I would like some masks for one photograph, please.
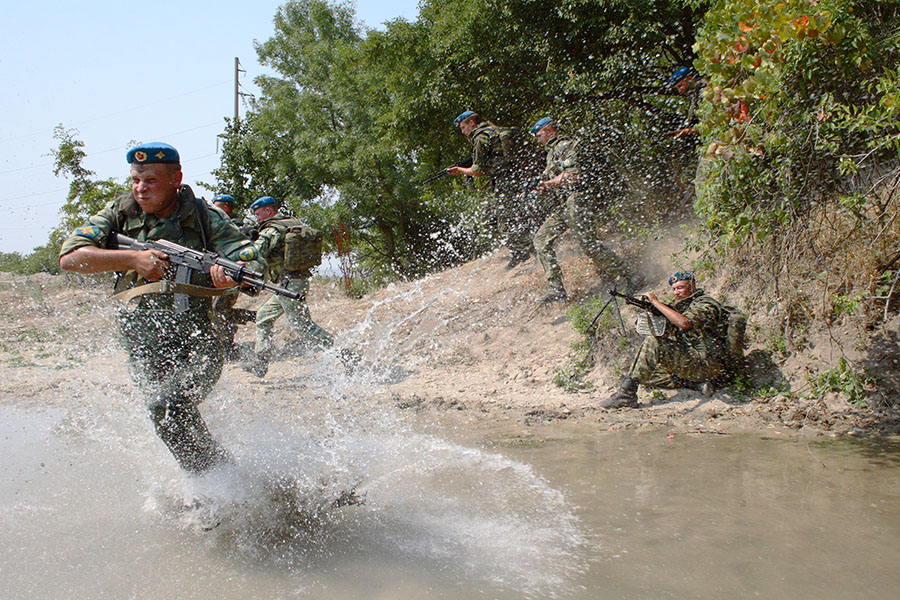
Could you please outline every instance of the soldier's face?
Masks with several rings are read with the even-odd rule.
[[[233,211],[233,205],[229,203],[214,202],[213,204],[217,207],[224,211],[227,215],[231,215]]]
[[[682,300],[692,295],[695,290],[695,283],[691,280],[680,280],[672,283],[672,290],[677,300]]]
[[[545,145],[556,136],[557,131],[553,126],[548,125],[543,127],[534,134],[537,140],[541,145]]]
[[[472,132],[476,126],[475,119],[469,118],[460,123],[460,130],[464,136],[468,136]]]
[[[277,213],[277,209],[272,205],[266,205],[255,210],[254,213],[256,216],[258,221],[262,221],[269,218],[273,216]]]
[[[685,94],[689,86],[695,79],[693,75],[688,75],[680,80],[674,87],[679,94]]]
[[[177,202],[177,192],[182,180],[182,172],[178,170],[173,172],[170,166],[165,164],[151,164],[147,165],[132,165],[131,173],[132,181],[132,193],[138,204],[144,212],[165,218],[169,216],[174,212]]]

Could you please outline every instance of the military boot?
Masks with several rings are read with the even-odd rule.
[[[268,368],[268,360],[255,355],[253,360],[246,361],[239,363],[240,368],[249,373],[261,378],[266,375]]]
[[[553,287],[539,299],[539,303],[543,304],[561,301],[563,302],[568,301],[568,295],[564,288],[558,287]]]
[[[708,381],[696,382],[685,382],[684,387],[696,391],[700,393],[706,397],[710,397],[715,393],[715,388],[712,382],[707,380]]]
[[[530,252],[516,251],[512,251],[509,261],[505,267],[505,270],[510,270],[522,263],[528,260],[530,256]]]
[[[629,376],[626,376],[621,382],[619,390],[609,398],[599,403],[597,407],[604,408],[611,408],[638,407],[638,396],[637,398],[638,383]]]

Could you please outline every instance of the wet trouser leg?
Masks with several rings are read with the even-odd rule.
[[[193,402],[186,400],[161,401],[150,407],[149,412],[158,436],[166,445],[182,468],[191,472],[201,472],[225,460],[227,456],[221,446],[216,442],[202,418],[199,409]]]
[[[284,313],[290,325],[299,333],[305,344],[314,347],[326,348],[334,345],[334,336],[311,320],[309,309],[305,299],[297,300],[277,295],[273,295],[258,311],[256,320],[257,328],[257,336],[256,353],[262,360],[271,360],[274,352],[272,336],[275,321]],[[284,286],[291,290],[305,295],[309,287],[309,279],[299,276],[290,278],[287,282],[281,282]]]
[[[561,268],[558,262],[554,246],[556,242],[568,227],[564,214],[564,208],[560,207],[549,215],[538,229],[534,236],[533,241],[538,258],[542,265],[551,291],[556,292],[564,291],[564,287]]]
[[[529,220],[530,216],[528,209],[523,202],[520,196],[510,193],[498,194],[498,199],[496,219],[501,238],[505,246],[510,250],[513,255],[527,255],[531,253],[533,248],[532,241],[532,233]]]
[[[216,317],[216,324],[226,354],[231,354],[235,351],[234,343],[234,339],[237,329],[237,323],[235,322],[234,307],[239,297],[239,291],[236,288],[228,290],[214,301],[214,310]]]
[[[305,299],[297,300],[283,297],[279,297],[288,322],[296,330],[307,345],[316,348],[327,348],[334,345],[334,336],[316,323],[312,321],[308,305]],[[288,288],[305,295],[309,288],[309,279],[305,277],[291,278],[287,284]]]
[[[256,354],[260,359],[267,360],[271,359],[274,352],[273,337],[273,331],[276,320],[284,313],[284,309],[278,295],[273,294],[257,311],[255,323],[256,323],[256,341],[255,350]]]
[[[626,264],[619,256],[604,245],[600,239],[598,229],[599,216],[597,199],[589,196],[584,193],[571,193],[567,199],[566,203],[568,223],[575,233],[583,252],[590,258],[598,273],[605,275],[628,275],[628,270]]]
[[[183,469],[193,472],[200,472],[225,459],[226,454],[213,438],[200,414],[198,406],[210,392],[221,375],[224,359],[221,341],[210,320],[209,304],[202,304],[185,313],[175,314],[170,311],[138,310],[120,312],[120,330],[122,342],[129,354],[129,366],[134,380],[146,398],[149,412],[157,433]]]

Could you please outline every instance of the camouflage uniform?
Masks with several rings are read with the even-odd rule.
[[[696,111],[701,98],[702,91],[707,83],[704,79],[697,77],[688,85],[684,93],[687,97],[689,101],[688,113],[683,120],[681,127],[695,127],[699,123],[699,119],[696,115]],[[712,159],[703,152],[699,155],[693,186],[696,198],[700,198],[702,188],[706,180],[706,171],[711,163]],[[698,136],[695,132],[681,138],[685,143],[689,144],[692,148],[695,147],[698,141]]]
[[[237,354],[237,349],[234,342],[234,338],[236,334],[238,323],[235,317],[234,307],[240,296],[239,288],[226,289],[223,294],[213,300],[214,311],[217,316],[216,325],[221,337],[226,357],[233,359]],[[226,217],[230,219],[233,225],[239,229],[244,226],[243,219],[236,215],[229,216],[226,212]]]
[[[210,298],[189,296],[189,309],[181,313],[174,312],[174,295],[170,293],[140,295],[119,311],[120,340],[129,355],[129,367],[134,380],[145,397],[157,433],[183,468],[193,472],[200,472],[222,460],[226,455],[213,438],[200,414],[198,406],[210,392],[221,375],[223,363],[223,349],[213,324]],[[207,238],[206,248],[232,260],[245,260],[255,271],[265,268],[250,241],[236,229],[222,211],[197,201],[188,185],[178,189],[178,205],[173,216],[165,220],[143,212],[131,194],[119,194],[98,213],[90,217],[88,225],[78,229],[64,241],[60,249],[60,257],[83,246],[105,247],[110,232],[121,233],[140,241],[165,239],[193,249],[204,249],[203,236]],[[149,283],[132,271],[119,275],[116,285],[117,292]],[[190,284],[212,288],[210,275],[192,271]],[[206,219],[197,211],[207,209],[208,228],[203,224]]]
[[[660,337],[650,336],[646,337],[630,369],[629,376],[638,383],[653,387],[671,388],[684,387],[684,382],[700,382],[712,380],[722,372],[727,354],[723,309],[720,303],[700,290],[696,290],[694,294],[676,303],[673,308],[691,321],[691,329],[681,330],[669,324],[667,335]]]
[[[289,218],[280,212],[259,224],[259,237],[255,242],[260,254],[268,262],[267,278],[272,282],[302,294],[303,298],[296,300],[275,294],[258,309],[256,318],[257,338],[255,351],[258,358],[264,361],[271,361],[274,350],[272,337],[275,321],[284,313],[291,326],[301,334],[304,344],[310,347],[331,347],[334,343],[334,336],[311,320],[308,306],[305,299],[305,295],[309,288],[310,272],[284,273],[284,229],[270,225],[275,222]]]
[[[627,269],[621,258],[602,244],[598,236],[598,220],[599,199],[590,193],[585,182],[580,181],[545,192],[555,207],[534,235],[534,246],[545,273],[551,292],[565,294],[561,271],[553,245],[568,228],[573,229],[583,251],[592,261],[599,272],[615,275],[627,275]],[[558,135],[547,143],[548,151],[545,169],[541,177],[545,181],[551,179],[564,172],[585,177],[579,162],[579,141],[567,136]]]
[[[478,124],[469,136],[473,147],[473,159],[472,170],[490,178],[492,194],[485,211],[485,220],[491,229],[496,229],[503,243],[515,254],[530,254],[532,247],[531,234],[526,223],[530,213],[520,205],[519,194],[523,186],[512,157],[507,155],[513,149],[504,149],[501,142],[501,128],[488,122],[483,122]]]

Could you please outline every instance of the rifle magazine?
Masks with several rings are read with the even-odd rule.
[[[651,335],[657,337],[661,337],[665,335],[668,325],[668,320],[663,316],[650,314],[648,311],[639,313],[635,322],[635,328],[638,333],[645,336]]]

